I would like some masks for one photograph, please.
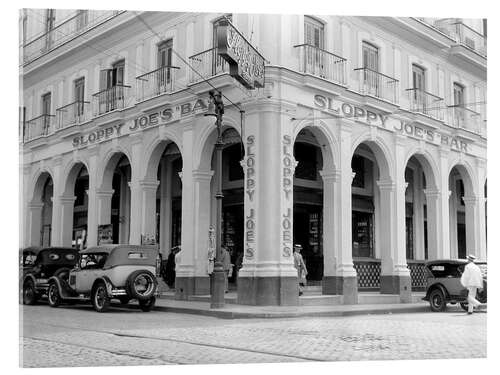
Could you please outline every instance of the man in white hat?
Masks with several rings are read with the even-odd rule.
[[[480,268],[474,263],[476,257],[473,255],[468,255],[467,257],[468,263],[465,267],[461,278],[461,282],[464,287],[468,289],[468,295],[467,299],[468,303],[468,310],[467,314],[472,314],[474,307],[478,307],[482,305],[476,298],[477,289],[483,289],[483,279]]]

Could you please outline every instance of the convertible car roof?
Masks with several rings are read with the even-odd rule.
[[[126,250],[130,251],[131,250],[139,250],[148,249],[155,250],[156,248],[155,246],[147,245],[136,245],[114,244],[105,244],[107,245],[102,245],[90,247],[86,249],[80,251],[80,254],[101,253],[105,253],[110,254],[113,250],[117,249],[119,251]]]
[[[61,250],[70,250],[77,251],[73,248],[69,247],[56,247],[50,246],[46,247],[36,246],[32,246],[20,250],[20,253],[31,253],[37,255],[42,251],[45,250],[56,250],[54,251]]]
[[[439,260],[434,260],[426,262],[426,265],[430,265],[446,263],[451,264],[464,264],[468,263],[468,260],[464,259],[437,259]],[[484,262],[477,262],[477,261],[474,263],[479,264],[484,264]]]

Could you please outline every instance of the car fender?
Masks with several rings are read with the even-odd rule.
[[[109,297],[111,298],[112,296],[112,291],[114,287],[114,286],[109,277],[105,276],[100,276],[102,277],[97,277],[92,286],[92,294],[97,284],[101,282],[104,282],[108,296]]]
[[[434,284],[427,289],[426,297],[424,298],[428,299],[430,295],[430,294],[434,289],[438,289],[442,292],[446,299],[449,299],[449,293],[448,293],[446,288],[441,283],[437,283],[435,284]]]
[[[55,283],[57,285],[59,292],[61,298],[71,298],[76,296],[76,293],[69,285],[65,280],[62,280],[55,276],[53,276],[48,279],[49,286],[51,283]]]
[[[22,286],[24,286],[25,282],[29,279],[31,279],[36,289],[36,279],[33,274],[29,273],[25,275],[22,282]]]

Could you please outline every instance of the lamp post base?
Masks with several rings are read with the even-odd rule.
[[[214,270],[212,277],[213,285],[211,289],[212,291],[210,308],[220,308],[224,307],[225,303],[225,272],[222,270]]]

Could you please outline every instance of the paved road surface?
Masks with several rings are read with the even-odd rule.
[[[136,309],[114,308],[108,313],[98,314],[89,306],[62,307],[55,309],[43,304],[35,306],[23,306],[21,325],[21,365],[27,367],[98,366],[188,364],[257,363],[309,361],[373,360],[449,358],[486,358],[486,313],[479,313],[468,316],[460,309],[452,308],[446,313],[423,313],[320,318],[314,318],[226,320],[203,316],[160,312],[143,313]]]

